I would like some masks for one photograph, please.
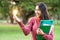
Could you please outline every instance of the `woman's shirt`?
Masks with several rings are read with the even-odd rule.
[[[32,40],[36,40],[36,31],[39,26],[39,20],[40,22],[39,18],[33,17],[31,18],[30,18],[27,24],[27,25],[26,29],[24,25],[22,22],[18,22],[19,25],[25,35],[28,35],[31,31],[31,36],[32,34],[31,39]],[[47,34],[43,34],[42,37],[47,40],[53,40],[53,25],[50,29],[50,31],[48,35]]]

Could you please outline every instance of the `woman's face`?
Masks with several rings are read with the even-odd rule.
[[[38,5],[35,7],[35,13],[37,17],[40,17],[41,13],[41,12]]]

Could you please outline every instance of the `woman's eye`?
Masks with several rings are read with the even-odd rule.
[[[39,11],[41,10],[39,9],[38,9]]]

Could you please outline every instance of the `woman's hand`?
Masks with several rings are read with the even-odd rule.
[[[18,22],[22,21],[21,20],[21,18],[20,20],[17,16],[16,17],[17,13],[13,12],[13,19]]]
[[[45,33],[39,28],[37,30],[37,34],[42,35]]]
[[[18,12],[18,10],[16,9],[13,10],[13,15],[16,16]]]

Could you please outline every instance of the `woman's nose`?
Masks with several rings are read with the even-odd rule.
[[[36,13],[38,13],[37,9],[35,12]]]

